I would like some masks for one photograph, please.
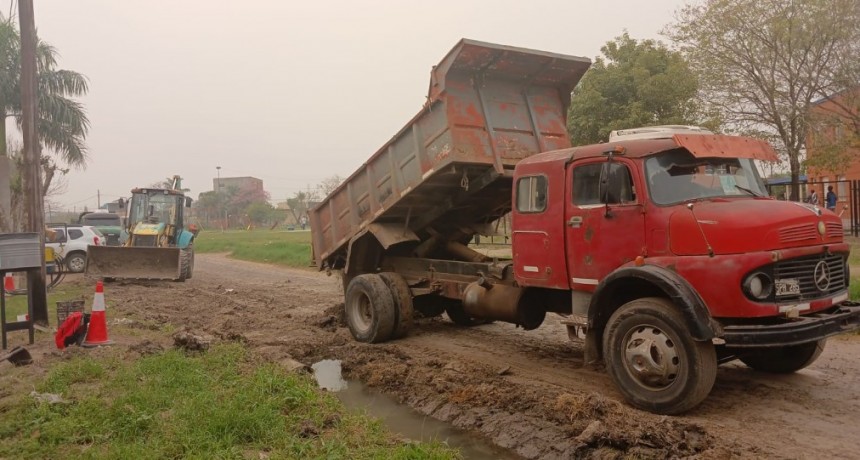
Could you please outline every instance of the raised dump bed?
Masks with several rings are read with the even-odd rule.
[[[310,212],[315,260],[320,268],[341,268],[345,265],[349,242],[369,230],[384,247],[403,241],[421,242],[438,234],[450,240],[466,240],[480,228],[506,214],[511,208],[512,171],[517,162],[533,154],[570,147],[566,127],[566,114],[571,91],[590,65],[590,59],[463,39],[432,70],[427,102],[416,116],[339,187]]]

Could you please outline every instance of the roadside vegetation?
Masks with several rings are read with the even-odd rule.
[[[318,390],[309,377],[286,372],[274,364],[260,363],[239,344],[218,345],[205,354],[189,355],[176,349],[128,361],[116,348],[99,355],[79,356],[56,365],[33,387],[19,385],[17,398],[5,398],[0,407],[0,458],[353,458],[438,459],[458,458],[457,452],[438,443],[415,443],[395,440],[378,421],[347,411],[337,399]],[[41,401],[49,395],[56,395],[53,402]]]
[[[95,291],[95,281],[90,284],[84,284],[77,282],[73,282],[63,281],[48,293],[47,299],[48,307],[48,317],[49,321],[53,326],[57,319],[57,302],[84,299],[87,306],[92,304],[92,297]],[[8,296],[6,300],[7,316],[7,321],[14,321],[16,315],[27,314],[27,294]]]
[[[298,268],[307,268],[312,265],[311,248],[311,233],[307,231],[289,231],[260,229],[249,231],[232,231],[220,232],[216,230],[201,232],[195,242],[195,251],[202,253],[229,253],[230,257],[242,260],[280,265]]]

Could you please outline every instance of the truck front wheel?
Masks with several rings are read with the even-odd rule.
[[[797,345],[757,350],[748,354],[739,356],[740,360],[749,367],[758,371],[771,373],[784,374],[792,373],[811,365],[822,353],[826,343],[826,339]]]
[[[375,274],[364,274],[355,277],[350,281],[346,291],[345,302],[345,311],[346,321],[351,333],[358,342],[377,343],[385,341],[392,337],[394,329],[396,317],[394,302],[391,291],[381,277]]]
[[[695,341],[687,332],[684,320],[680,313],[669,300],[662,298],[644,298],[631,301],[619,308],[611,317],[606,327],[603,339],[603,349],[606,366],[611,376],[629,403],[638,408],[661,414],[678,414],[694,407],[707,397],[715,382],[717,366],[716,352],[712,343]]]

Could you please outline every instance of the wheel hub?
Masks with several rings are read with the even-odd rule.
[[[361,330],[366,330],[370,328],[373,320],[372,315],[372,306],[370,300],[365,296],[361,296],[361,298],[357,299],[355,307],[350,313],[353,319],[353,323]]]
[[[661,330],[652,326],[646,326],[629,331],[625,341],[625,364],[630,374],[642,385],[650,389],[661,389],[673,383],[677,375],[680,362],[677,351],[671,339]]]

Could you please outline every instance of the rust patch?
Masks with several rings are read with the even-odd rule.
[[[593,257],[590,255],[586,255],[583,260],[584,264],[589,266],[593,264]]]
[[[584,238],[586,242],[591,242],[595,233],[593,227],[588,227],[585,232],[584,234]]]

